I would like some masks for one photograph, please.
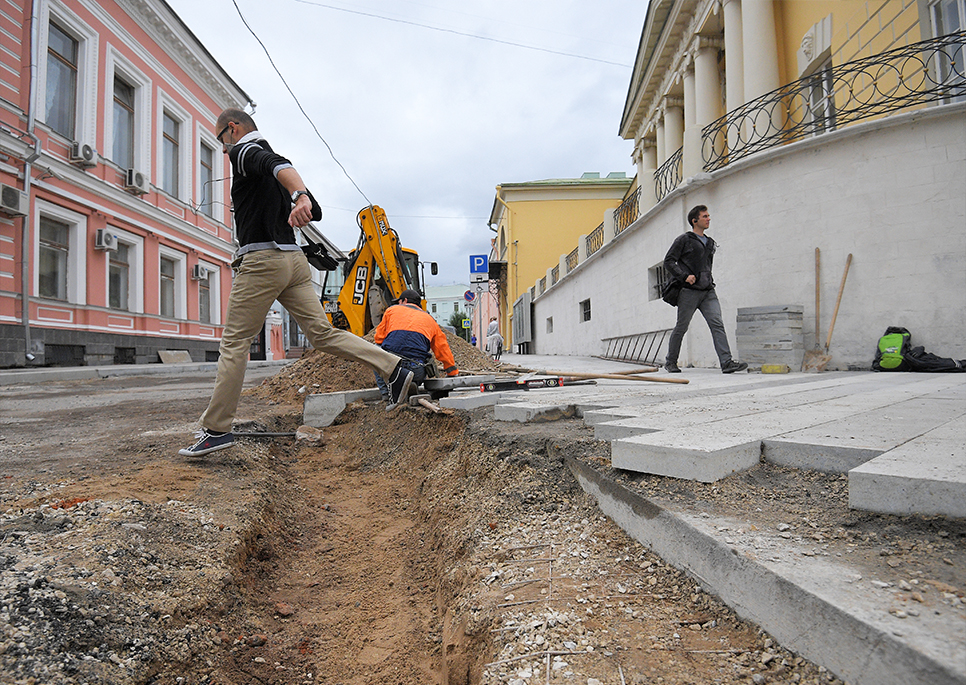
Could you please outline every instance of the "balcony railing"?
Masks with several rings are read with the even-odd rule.
[[[680,185],[683,179],[682,169],[683,147],[673,153],[654,173],[656,199],[659,201]]]
[[[574,248],[567,256],[566,260],[567,272],[568,273],[574,270],[578,264],[579,254],[579,248]]]
[[[602,223],[586,237],[586,243],[587,255],[588,257],[600,250],[603,245],[604,231],[604,224]]]
[[[551,287],[557,283],[559,279],[559,264],[552,268],[551,272],[550,285]]]
[[[615,235],[619,234],[633,223],[639,216],[639,204],[641,192],[641,188],[639,187],[632,195],[625,199],[619,207],[614,211],[615,225]]]
[[[538,295],[541,295],[546,292],[547,284],[547,279],[545,275],[539,282]]]
[[[966,99],[966,76],[964,72],[964,51],[966,32],[959,32],[894,49],[872,56],[837,65],[786,85],[739,107],[704,128],[702,152],[705,171],[713,171],[757,152],[866,119],[886,115],[932,102]]]

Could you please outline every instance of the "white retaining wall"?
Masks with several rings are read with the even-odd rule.
[[[795,304],[804,306],[805,350],[812,349],[815,343],[814,248],[821,250],[821,308],[819,344],[824,345],[848,253],[853,257],[831,343],[829,369],[869,368],[878,338],[890,324],[909,328],[914,344],[943,357],[966,358],[966,103],[936,107],[861,124],[756,155],[710,175],[705,173],[688,181],[533,302],[534,353],[589,356],[603,353],[605,338],[671,328],[677,311],[652,295],[647,270],[661,262],[674,236],[687,229],[686,212],[695,204],[707,204],[712,218],[709,233],[720,244],[714,260],[714,275],[732,350],[738,357],[735,335],[737,308]],[[685,339],[679,363],[705,367],[718,365],[707,326],[698,312]],[[580,322],[580,301],[591,299],[591,321]],[[547,318],[553,317],[553,333],[547,333]]]

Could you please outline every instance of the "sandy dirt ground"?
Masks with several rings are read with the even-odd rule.
[[[207,401],[212,379],[165,376],[2,387],[0,402],[0,682],[14,684],[200,684],[357,685],[596,683],[838,683],[832,674],[785,650],[767,635],[741,620],[695,582],[634,542],[595,509],[563,465],[564,453],[607,470],[608,448],[575,419],[540,425],[496,424],[485,411],[439,415],[408,407],[387,415],[381,403],[355,403],[323,435],[322,444],[285,438],[240,440],[235,447],[198,461],[178,456]],[[838,480],[807,479],[793,494],[779,495],[789,475],[758,471],[714,491],[613,474],[657,498],[726,508],[787,498],[767,511],[786,521],[789,509],[827,539],[867,551],[871,563],[920,570],[920,600],[953,603],[962,596],[964,527],[933,521],[854,516],[845,524],[806,505],[808,497],[842,499]],[[294,432],[300,423],[302,398],[310,392],[372,386],[368,370],[314,352],[270,378],[252,372],[238,414],[237,430]],[[454,342],[460,368],[487,367]]]

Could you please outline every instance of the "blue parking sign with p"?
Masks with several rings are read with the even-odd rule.
[[[470,255],[470,274],[483,273],[488,273],[488,255]]]

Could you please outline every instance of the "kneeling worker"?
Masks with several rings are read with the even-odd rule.
[[[431,361],[431,352],[442,365],[447,376],[457,376],[458,372],[454,357],[444,332],[430,314],[420,307],[421,297],[417,291],[408,288],[401,294],[396,304],[387,308],[376,330],[374,341],[385,350],[402,358],[402,364],[413,371],[413,388],[425,379],[427,362]],[[389,393],[382,378],[376,374],[377,384],[385,395]]]

